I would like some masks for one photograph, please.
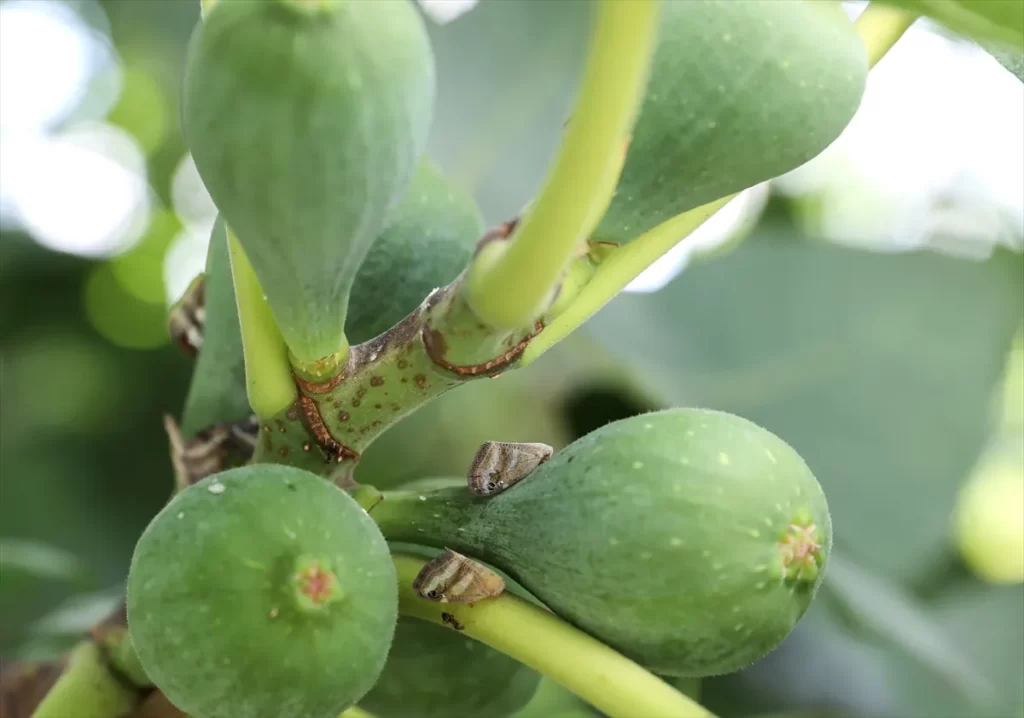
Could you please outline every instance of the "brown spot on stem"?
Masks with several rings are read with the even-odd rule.
[[[312,382],[304,379],[293,372],[293,378],[298,386],[303,392],[311,394],[324,394],[329,392],[334,389],[337,385],[343,381],[346,375],[346,371],[340,371],[337,375],[326,381],[322,382]]]
[[[385,379],[383,377],[374,375],[376,376],[372,376],[370,382],[371,386],[376,387],[382,386],[385,382]]]
[[[350,419],[350,415],[348,412],[343,411],[339,412],[338,417],[340,421],[345,422],[349,420]]]
[[[383,406],[379,403],[378,403],[374,405],[374,407],[375,409],[380,410],[382,407]]]
[[[352,401],[352,406],[358,408],[361,404],[361,400],[357,398]]]
[[[488,361],[475,365],[465,365],[461,366],[450,363],[442,355],[433,353],[431,344],[427,338],[427,332],[433,331],[424,326],[424,345],[431,360],[438,366],[459,376],[469,376],[473,377],[490,374],[496,370],[503,370],[519,358],[530,342],[536,336],[544,329],[543,321],[537,320],[533,333],[525,337],[506,352]]]
[[[441,616],[443,624],[451,626],[455,631],[461,631],[466,627],[456,619],[454,615],[446,612],[442,612]]]
[[[404,359],[400,359],[397,363],[397,367],[401,370],[407,368],[408,364],[408,362]]]
[[[289,447],[285,446],[282,446],[278,451],[279,455],[283,458],[287,457],[289,453]]]
[[[329,432],[320,414],[319,409],[314,401],[306,395],[302,395],[299,399],[307,426],[326,455],[329,462],[334,461],[340,462],[347,458],[358,461],[359,454],[336,440]]]
[[[419,389],[424,389],[426,385],[426,376],[421,373],[417,374],[413,377],[414,382]]]

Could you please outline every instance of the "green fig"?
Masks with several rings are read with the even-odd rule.
[[[432,291],[453,281],[467,265],[483,230],[483,220],[472,196],[427,161],[422,160],[407,192],[389,219],[387,226],[373,245],[359,269],[350,297],[346,331],[352,345],[368,341],[395,325],[420,305]]]
[[[388,540],[446,547],[500,568],[556,613],[660,675],[697,677],[739,670],[777,647],[807,610],[821,582],[832,539],[830,515],[820,485],[797,453],[777,436],[740,417],[710,410],[670,409],[610,423],[571,444],[508,489],[489,498],[472,497],[462,488],[390,493],[371,511]]]
[[[863,43],[838,3],[797,0],[774,2],[762,0],[732,0],[715,2],[663,2],[658,44],[652,62],[648,87],[630,139],[626,161],[611,204],[590,239],[624,244],[680,213],[747,188],[791,170],[817,155],[836,139],[857,112],[863,94],[868,68]]]
[[[431,118],[435,84],[433,57],[423,22],[412,0],[220,0],[197,28],[188,53],[183,100],[183,130],[201,177],[232,232],[238,237],[261,283],[290,351],[300,363],[310,363],[341,353],[347,345],[343,331],[348,298],[357,269],[411,180],[424,146]]]
[[[528,703],[537,689],[539,674],[505,655],[454,631],[416,618],[400,617],[388,661],[377,683],[359,704],[377,718],[449,718],[453,716],[485,716],[496,718],[513,714]]]
[[[384,665],[397,618],[396,577],[385,540],[364,511],[343,490],[304,470],[278,465],[252,465],[215,474],[179,492],[147,527],[135,549],[126,592],[130,635],[145,672],[176,706],[198,718],[334,718],[371,689]]]

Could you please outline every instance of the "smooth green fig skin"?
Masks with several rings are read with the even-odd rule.
[[[304,12],[279,0],[223,0],[215,4],[193,36],[187,60],[182,117],[185,136],[202,179],[229,226],[238,237],[262,285],[290,351],[300,360],[313,361],[341,351],[345,342],[343,332],[348,296],[358,267],[411,180],[427,138],[435,89],[433,56],[422,19],[411,0],[379,2],[328,1],[318,12]]]
[[[399,322],[420,305],[433,289],[449,284],[468,264],[476,243],[483,231],[483,218],[471,195],[424,159],[420,164],[406,193],[392,214],[386,227],[370,249],[357,274],[350,296],[346,330],[349,341],[357,345],[378,336]]]
[[[660,675],[697,677],[737,671],[775,649],[807,610],[821,582],[832,540],[831,521],[822,489],[800,456],[777,436],[740,417],[710,410],[670,409],[610,423],[571,444],[516,485],[489,499],[470,498],[458,487],[422,493],[390,493],[372,512],[389,541],[407,541],[448,547],[502,569],[558,614]]]
[[[254,465],[218,473],[180,492],[150,523],[136,546],[128,581],[127,606],[130,635],[147,674],[175,705],[197,718],[334,718],[370,690],[384,666],[397,619],[396,576],[386,542],[364,511],[340,488],[306,471],[278,465]]]
[[[374,688],[360,701],[360,706],[379,718],[450,718],[454,716],[485,716],[497,718],[512,715],[528,703],[536,691],[541,675],[505,655],[447,628],[414,618],[400,617],[391,650],[383,672]]]

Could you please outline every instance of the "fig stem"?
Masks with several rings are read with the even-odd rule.
[[[248,400],[253,410],[260,418],[269,418],[288,408],[297,399],[297,392],[288,361],[288,351],[258,279],[242,247],[231,229],[226,230],[230,261],[242,338]]]
[[[896,43],[917,19],[916,14],[895,7],[883,5],[877,2],[872,2],[862,12],[855,22],[855,29],[865,45],[869,67],[874,67]]]
[[[542,315],[573,254],[594,229],[610,203],[625,160],[624,148],[645,88],[657,35],[660,0],[600,0],[577,102],[558,155],[541,192],[507,242],[492,242],[481,248],[471,266],[467,290],[470,305],[481,322],[496,328],[515,329],[525,327]]]
[[[544,610],[508,593],[473,604],[440,604],[420,597],[413,588],[413,581],[426,562],[423,558],[397,554],[393,556],[399,582],[399,613],[452,628],[507,655],[556,681],[612,718],[630,718],[641,715],[647,718],[713,718],[713,714],[634,662]]]
[[[125,715],[134,708],[140,696],[112,674],[107,665],[100,649],[95,643],[88,641],[78,645],[71,653],[63,673],[32,714],[32,718],[66,718],[71,715],[80,718],[117,718]]]
[[[582,287],[574,300],[549,322],[544,331],[533,340],[523,353],[519,366],[526,366],[568,335],[615,297],[637,276],[704,223],[736,195],[731,195],[680,214],[651,229],[631,242],[610,251],[599,265],[593,277]]]

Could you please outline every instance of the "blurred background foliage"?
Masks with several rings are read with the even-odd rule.
[[[527,370],[453,391],[406,420],[367,451],[359,478],[383,487],[420,477],[462,474],[478,443],[490,439],[544,441],[560,446],[611,420],[666,405],[702,405],[740,413],[782,436],[806,458],[826,489],[834,515],[837,549],[820,600],[782,648],[746,671],[689,686],[719,715],[1024,716],[1024,264],[1024,86],[977,48],[920,21],[873,74],[861,111],[840,140],[809,165],[740,197],[578,332]],[[168,342],[165,309],[202,267],[214,211],[181,144],[177,108],[183,53],[198,15],[198,0],[2,0],[0,8],[0,646],[4,656],[56,656],[117,601],[136,537],[171,492],[171,472],[161,416],[180,413],[191,366]],[[541,182],[564,123],[585,49],[590,4],[576,1],[488,0],[456,19],[431,19],[441,87],[429,153],[474,194],[491,224],[517,214]],[[523,717],[588,715],[589,709],[547,681]]]

